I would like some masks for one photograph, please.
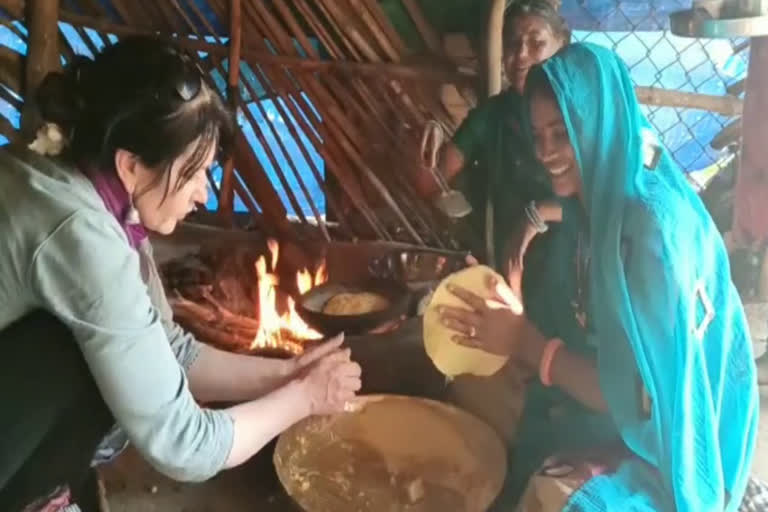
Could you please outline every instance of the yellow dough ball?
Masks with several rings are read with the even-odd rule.
[[[449,377],[465,374],[488,376],[495,374],[507,363],[508,357],[489,353],[479,349],[460,345],[451,339],[457,332],[441,324],[439,311],[439,306],[447,306],[469,308],[463,301],[447,290],[449,285],[459,286],[481,297],[490,298],[491,294],[487,284],[489,278],[493,276],[502,281],[502,277],[487,266],[476,265],[450,275],[442,281],[434,293],[424,315],[423,328],[423,339],[426,352],[439,371]]]

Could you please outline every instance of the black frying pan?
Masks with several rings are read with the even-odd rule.
[[[408,313],[410,302],[410,293],[404,285],[395,281],[375,279],[363,284],[325,283],[310,290],[298,298],[296,310],[303,320],[313,328],[326,336],[333,336],[342,332],[349,335],[356,335],[363,334],[391,321],[396,320]],[[362,292],[369,292],[378,294],[386,298],[390,306],[384,310],[358,315],[330,315],[322,312],[326,302],[336,295],[345,292],[349,293]]]

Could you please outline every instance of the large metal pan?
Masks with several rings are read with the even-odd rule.
[[[484,512],[500,493],[505,478],[507,461],[505,446],[493,430],[474,416],[448,404],[424,399],[392,395],[371,395],[357,399],[347,413],[329,417],[314,417],[303,421],[283,433],[278,441],[274,457],[277,474],[287,493],[305,512],[380,512],[397,511],[430,512]]]

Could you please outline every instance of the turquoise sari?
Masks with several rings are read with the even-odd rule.
[[[730,511],[738,509],[746,486],[755,447],[759,407],[752,348],[741,301],[732,283],[726,249],[713,221],[669,154],[657,141],[638,104],[630,76],[623,62],[612,51],[589,44],[573,44],[531,72],[530,80],[543,72],[560,106],[583,178],[584,228],[588,233],[591,258],[588,286],[589,327],[584,344],[595,349],[602,392],[609,407],[613,425],[633,456],[625,460],[614,473],[592,477],[570,500],[567,511]],[[570,212],[552,239],[570,236]],[[551,262],[549,270],[554,274],[569,266]]]

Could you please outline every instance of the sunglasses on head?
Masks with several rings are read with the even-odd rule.
[[[197,62],[196,62],[188,55],[179,51],[173,47],[168,47],[168,53],[179,59],[179,61],[182,67],[180,75],[174,82],[174,90],[177,96],[185,102],[193,100],[200,92],[202,88],[204,72]]]

